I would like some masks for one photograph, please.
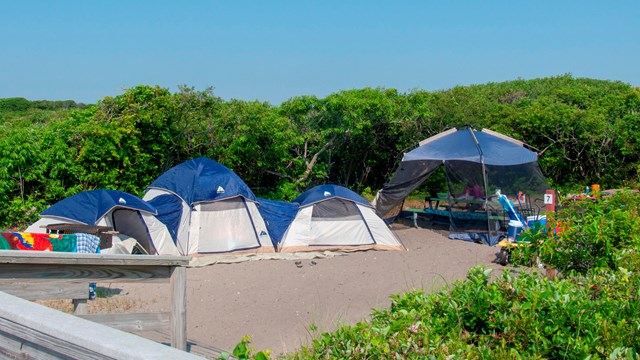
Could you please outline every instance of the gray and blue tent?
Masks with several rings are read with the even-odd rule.
[[[40,213],[40,219],[26,229],[27,232],[44,233],[47,225],[61,223],[111,227],[122,236],[134,238],[149,254],[178,255],[178,252],[165,225],[156,218],[157,211],[154,206],[134,195],[125,192],[114,190],[99,189],[81,192],[59,201]]]
[[[258,199],[241,178],[228,168],[208,158],[200,157],[176,165],[157,178],[147,189],[143,198],[157,208],[159,218],[168,228],[181,254],[241,253],[275,252],[265,223],[258,209]]]
[[[278,252],[337,250],[349,251],[356,250],[403,250],[404,246],[388,227],[382,219],[378,217],[370,203],[354,192],[346,188],[336,185],[321,185],[313,188],[305,192],[293,201],[298,206],[294,216],[278,244]]]
[[[378,193],[374,202],[377,214],[387,221],[391,221],[399,215],[405,198],[416,189],[437,170],[443,167],[447,183],[447,189],[437,189],[438,192],[444,192],[451,200],[461,195],[467,186],[473,186],[480,194],[476,202],[480,205],[475,209],[467,209],[461,212],[443,211],[442,216],[448,216],[452,229],[463,229],[467,228],[491,232],[502,226],[491,220],[497,218],[503,212],[501,207],[492,207],[498,191],[514,199],[518,193],[527,194],[529,203],[541,199],[548,185],[539,167],[537,154],[526,148],[522,142],[498,133],[485,129],[478,131],[470,128],[452,129],[436,135],[421,142],[419,147],[405,154],[392,179],[386,183]],[[428,209],[435,215],[442,210]]]

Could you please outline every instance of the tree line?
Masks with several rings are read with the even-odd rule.
[[[34,220],[38,213],[52,203],[80,191],[99,188],[117,189],[139,195],[159,175],[174,165],[198,156],[207,156],[232,169],[260,196],[289,201],[307,188],[323,183],[336,183],[366,194],[374,193],[392,176],[404,153],[416,147],[419,141],[449,128],[463,125],[494,130],[523,141],[540,156],[540,165],[552,186],[567,189],[598,182],[604,187],[635,186],[640,178],[640,89],[625,83],[563,76],[458,87],[441,91],[415,90],[404,94],[394,89],[370,88],[341,91],[322,98],[311,96],[294,97],[277,106],[261,101],[224,100],[216,96],[211,89],[199,90],[183,85],[174,93],[165,88],[145,85],[136,86],[115,97],[105,97],[96,104],[79,104],[72,101],[30,101],[20,98],[0,99],[0,228],[19,227]]]

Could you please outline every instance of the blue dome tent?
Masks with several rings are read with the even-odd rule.
[[[388,227],[381,218],[376,215],[373,208],[368,201],[349,189],[336,185],[322,185],[313,188],[305,192],[293,201],[298,204],[297,212],[278,244],[278,251],[283,252],[333,250],[403,250],[404,246]]]
[[[39,214],[41,218],[29,227],[26,232],[44,233],[46,225],[58,223],[64,223],[111,227],[120,234],[133,238],[150,254],[178,255],[177,250],[166,227],[156,218],[157,210],[150,204],[134,195],[125,192],[114,190],[99,189],[77,193],[54,204]]]
[[[265,223],[257,207],[258,199],[239,176],[226,167],[208,158],[201,157],[178,164],[161,175],[147,188],[144,199],[157,208],[159,219],[167,226],[175,241],[182,255],[237,252],[243,253],[273,252],[274,248]]]

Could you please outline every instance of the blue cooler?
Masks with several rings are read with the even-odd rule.
[[[529,227],[531,227],[535,224],[537,223],[538,224],[543,228],[547,227],[546,226],[547,221],[546,219],[546,215],[542,215],[540,216],[531,216],[527,217],[527,223]]]
[[[517,220],[510,220],[508,224],[507,235],[508,238],[512,239],[516,239],[516,238],[521,231],[522,233],[523,226],[522,222],[521,222]]]

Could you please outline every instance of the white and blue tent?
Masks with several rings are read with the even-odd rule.
[[[99,190],[84,191],[66,198],[54,204],[40,213],[40,219],[26,229],[26,232],[41,233],[46,232],[46,226],[51,224],[62,223],[97,226],[106,226],[111,227],[117,232],[120,240],[124,240],[128,237],[135,239],[149,254],[178,255],[177,249],[166,226],[156,218],[157,210],[150,204],[134,195],[125,192],[114,190],[99,189]]]
[[[143,199],[151,203],[158,211],[158,217],[167,227],[180,253],[184,255],[226,253],[254,253],[275,251],[265,223],[258,209],[258,199],[243,181],[233,171],[211,159],[201,157],[181,163],[168,170],[154,181],[147,189]]]
[[[293,201],[297,208],[291,222],[282,236],[277,243],[278,252],[338,250],[348,251],[357,250],[404,250],[404,246],[384,222],[381,218],[377,216],[371,204],[353,191],[338,185],[321,185],[313,188],[305,192]]]

